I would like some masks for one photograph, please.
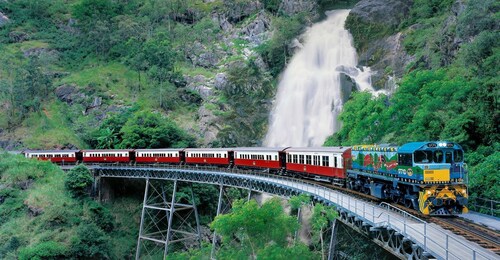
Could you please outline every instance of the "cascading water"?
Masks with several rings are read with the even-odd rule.
[[[327,137],[339,129],[340,127],[337,117],[343,106],[341,88],[341,74],[345,74],[355,81],[360,92],[366,90],[375,93],[371,85],[370,78],[371,73],[369,68],[357,69],[357,55],[352,43],[352,38],[349,32],[344,29],[344,24],[350,10],[336,10],[327,13],[328,18],[324,21],[313,26],[306,32],[304,46],[292,59],[287,67],[279,84],[275,105],[271,114],[269,129],[263,145],[270,147],[285,146],[321,146]]]

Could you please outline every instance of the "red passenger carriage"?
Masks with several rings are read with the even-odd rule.
[[[284,169],[285,157],[285,152],[284,154],[285,147],[277,148],[271,148],[249,147],[243,148],[234,148],[234,165],[237,166],[256,168],[268,168],[272,170],[279,170]]]
[[[350,147],[323,147],[319,148],[289,148],[285,150],[286,156],[286,165],[287,171],[292,171],[298,173],[303,176],[313,175],[313,177],[325,178],[332,181],[346,178],[346,170],[350,167],[352,162],[350,153],[351,149]]]
[[[50,161],[54,163],[76,163],[77,161],[76,154],[80,151],[76,150],[56,150],[58,151],[50,150],[28,150],[23,152],[26,158],[36,158],[40,160]]]
[[[180,164],[182,161],[183,153],[182,149],[135,149],[136,163],[167,163]]]
[[[96,162],[97,163],[115,163],[119,162],[126,163],[130,162],[131,159],[134,159],[133,150],[127,150],[82,150],[83,158],[83,162],[86,163]]]
[[[184,150],[185,156],[185,164],[197,164],[228,165],[232,164],[233,152],[231,148],[188,148]]]

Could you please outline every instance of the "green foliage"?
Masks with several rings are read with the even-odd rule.
[[[29,259],[35,260],[48,259],[58,259],[66,257],[67,248],[63,245],[59,243],[52,241],[47,242],[43,242],[32,247],[25,248],[20,250],[19,257],[20,260]]]
[[[109,259],[109,253],[110,249],[109,238],[98,226],[92,223],[87,223],[89,224],[79,225],[76,231],[76,236],[71,239],[70,250],[71,254],[77,258],[96,259]]]
[[[370,23],[363,21],[360,17],[353,15],[349,15],[346,21],[345,26],[349,31],[352,35],[354,40],[354,46],[359,53],[366,50],[372,42],[390,34],[393,33],[395,28],[392,28],[384,24],[374,23]]]
[[[86,211],[89,213],[89,220],[97,225],[99,228],[108,233],[114,229],[114,219],[109,210],[98,203],[92,200],[88,200],[84,205],[84,207],[88,207]]]
[[[292,209],[298,209],[305,205],[309,204],[311,201],[311,199],[309,195],[303,193],[298,196],[293,196],[289,199],[289,203]]]
[[[70,170],[68,174],[65,179],[65,186],[67,190],[71,193],[73,197],[80,198],[88,195],[88,188],[93,184],[93,179],[89,170],[86,166],[82,165],[78,165]]]
[[[410,13],[410,21],[414,22],[419,20],[433,17],[438,16],[446,11],[448,11],[454,2],[453,0],[416,0],[414,3]]]
[[[261,254],[270,256],[275,254],[274,246],[281,248],[286,248],[287,244],[287,237],[298,229],[298,224],[295,218],[285,215],[279,199],[271,199],[259,207],[256,202],[252,200],[246,203],[242,200],[234,202],[232,212],[228,214],[218,216],[210,225],[217,233],[221,235],[225,246],[219,251],[220,257],[226,259],[235,257],[239,259],[251,256],[258,256]]]
[[[182,147],[192,147],[194,144],[194,139],[175,125],[175,123],[167,119],[162,118],[159,114],[146,112],[137,112],[123,126],[120,131],[123,139],[119,145],[119,147],[126,148],[156,148],[175,147],[173,148]]]
[[[498,174],[500,171],[499,167],[500,163],[500,153],[497,149],[497,151],[491,155],[486,157],[483,162],[480,163],[471,169],[469,177],[470,183],[469,189],[471,193],[475,195],[473,197],[485,198],[497,201],[500,201],[500,188],[498,184],[500,181],[500,174]]]
[[[353,93],[350,101],[346,103],[339,118],[344,123],[342,128],[337,135],[343,143],[351,145],[358,143],[373,143],[381,139],[383,135],[388,123],[384,114],[387,109],[385,102],[386,96],[381,96],[376,99],[372,99],[371,93],[366,92]],[[334,143],[333,137],[329,139]]]
[[[275,30],[271,39],[257,48],[257,50],[262,56],[264,60],[269,66],[271,75],[277,77],[284,68],[287,63],[287,61],[292,54],[288,47],[293,39],[301,32],[304,27],[305,21],[304,22],[305,14],[298,14],[291,17],[275,17],[272,22]]]

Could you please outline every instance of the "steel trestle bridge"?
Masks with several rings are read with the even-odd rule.
[[[396,256],[402,259],[500,259],[498,255],[444,229],[434,224],[426,222],[387,204],[376,205],[350,196],[343,193],[297,179],[268,174],[264,172],[253,172],[236,169],[225,169],[210,167],[144,165],[138,166],[110,164],[106,165],[89,165],[96,178],[122,178],[145,179],[148,183],[153,180],[163,180],[174,181],[176,186],[177,181],[211,184],[220,186],[222,196],[222,187],[226,186],[273,194],[284,198],[305,193],[311,196],[315,201],[336,207],[340,214],[339,219],[357,231],[369,236],[373,241],[386,249]],[[148,188],[146,187],[144,203],[148,195]],[[174,206],[172,198],[171,209],[171,216]],[[72,168],[63,165],[63,169]],[[219,209],[221,199],[219,197]]]

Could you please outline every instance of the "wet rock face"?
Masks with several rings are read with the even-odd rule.
[[[355,5],[350,14],[358,17],[362,21],[368,23],[383,24],[390,27],[397,26],[404,17],[407,16],[414,0],[362,0]]]

